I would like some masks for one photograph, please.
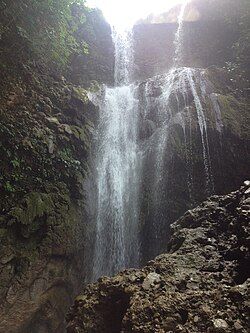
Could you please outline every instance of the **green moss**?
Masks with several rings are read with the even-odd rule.
[[[85,127],[71,126],[71,128],[72,132],[76,139],[82,141],[82,143],[87,147],[85,148],[89,148],[90,144],[89,134],[89,130],[86,128]]]
[[[8,222],[5,228],[0,228],[0,238],[2,238],[16,250],[17,256],[19,259],[19,253],[22,258],[26,258],[28,262],[32,262],[38,258],[41,253],[48,255],[54,253],[71,253],[71,248],[76,246],[72,242],[79,219],[77,207],[70,198],[70,194],[63,182],[56,187],[51,186],[47,189],[49,193],[42,193],[34,192],[27,194],[21,202],[9,212],[5,218]]]
[[[98,93],[96,92],[100,91],[101,87],[99,83],[97,81],[93,80],[93,82],[92,80],[89,88],[89,92],[90,91],[94,93]]]
[[[40,218],[41,217],[45,214],[49,214],[53,209],[54,207],[53,202],[51,199],[50,195],[46,194],[33,192],[26,196],[22,204],[22,207],[16,207],[11,210],[11,214],[13,218],[19,222],[24,225],[28,225],[32,223],[36,218]]]
[[[232,95],[218,95],[218,101],[220,106],[222,119],[224,126],[232,131],[235,135],[243,137],[248,136],[249,136],[249,117],[248,113],[246,109],[246,105],[243,103],[238,102]]]
[[[79,99],[86,104],[89,102],[88,95],[88,93],[84,88],[80,87],[73,87],[72,96],[78,99]]]

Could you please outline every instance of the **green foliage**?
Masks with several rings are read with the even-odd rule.
[[[15,168],[15,169],[20,167],[20,162],[16,157],[15,159],[11,161],[12,166]]]
[[[15,188],[8,180],[4,185],[4,190],[5,188],[6,192],[15,192]]]
[[[18,122],[14,128],[9,123],[8,114],[0,114],[0,155],[2,158],[0,168],[0,194],[2,197],[0,204],[0,211],[7,210],[17,202],[26,194],[32,191],[43,191],[48,185],[58,186],[59,182],[65,184],[73,194],[75,190],[73,185],[78,174],[85,174],[86,166],[80,159],[79,153],[74,146],[65,141],[57,142],[58,148],[53,156],[50,154],[44,136],[38,138],[33,131],[31,124],[24,118]],[[24,139],[28,140],[32,144],[26,145]],[[30,133],[27,129],[31,129]]]
[[[62,149],[59,153],[59,155],[62,160],[66,160],[70,161],[72,158],[72,152],[70,148],[66,148]]]
[[[29,53],[37,55],[45,62],[62,68],[66,67],[73,53],[88,53],[87,45],[84,41],[80,42],[76,40],[75,33],[80,25],[85,22],[85,14],[87,10],[84,4],[85,0],[24,0],[22,1],[10,0],[2,2],[0,6],[1,11],[0,18],[1,23],[0,28],[0,39],[6,40],[9,45],[8,49],[18,53]]]
[[[70,148],[63,148],[65,149],[60,150],[58,154],[59,161],[63,163],[65,175],[69,177],[73,175],[75,172],[81,170],[81,162],[75,159],[74,160],[73,154]]]

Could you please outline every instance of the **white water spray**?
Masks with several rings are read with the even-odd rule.
[[[137,127],[138,119],[137,102],[134,96],[134,86],[130,85],[133,69],[133,59],[132,32],[125,32],[122,34],[113,32],[113,39],[115,46],[115,82],[117,86],[114,88],[105,88],[105,97],[100,106],[100,121],[96,155],[97,175],[96,173],[98,205],[96,209],[96,238],[94,252],[94,265],[93,269],[92,280],[96,280],[100,275],[111,275],[126,267],[138,266],[139,258],[138,224],[139,216],[139,202],[140,162],[137,155]]]

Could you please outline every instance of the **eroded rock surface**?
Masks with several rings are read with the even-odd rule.
[[[67,308],[80,286],[78,277],[84,274],[81,260],[84,250],[83,239],[77,235],[83,234],[85,215],[83,206],[84,196],[82,184],[87,168],[86,162],[96,109],[88,100],[85,90],[68,83],[64,79],[51,77],[43,68],[24,66],[21,78],[12,80],[8,87],[3,81],[2,86],[6,90],[0,104],[0,138],[1,170],[0,193],[1,198],[0,211],[0,240],[1,244],[0,259],[0,331],[12,333],[17,332],[31,333],[50,332],[64,332],[64,316]]]
[[[205,68],[214,65],[220,67],[229,66],[240,68],[244,75],[249,78],[249,44],[248,40],[249,36],[249,16],[250,10],[249,5],[249,1],[245,0],[223,0],[219,1],[213,0],[193,0],[188,3],[185,11],[184,20],[184,30],[182,38],[183,43],[182,52],[183,52],[181,62],[183,66],[192,67],[200,67]],[[165,14],[161,14],[159,19],[155,20],[148,19],[140,22],[134,27],[135,49],[135,79],[141,80],[155,75],[164,73],[172,67],[175,50],[174,40],[177,27],[177,17],[180,12],[180,6],[177,6]],[[237,71],[236,69],[228,68],[231,71]]]
[[[85,199],[83,184],[88,168],[87,161],[95,122],[98,116],[96,107],[89,101],[85,88],[96,89],[99,83],[112,83],[114,54],[110,28],[100,12],[96,10],[90,10],[78,3],[71,6],[70,11],[61,12],[63,7],[58,0],[52,3],[26,1],[0,1],[1,38],[0,67],[1,72],[0,89],[0,241],[0,332],[13,333],[65,333],[65,314],[73,299],[80,292],[85,272],[84,264],[86,212],[84,207]],[[58,35],[54,53],[52,46],[48,44],[48,34],[53,35]],[[66,14],[68,24],[64,25],[55,18],[57,11],[62,20]],[[76,49],[72,50],[66,35],[74,42]],[[78,51],[80,44],[85,50]],[[64,36],[61,40],[59,31]]]
[[[141,270],[130,269],[124,271],[112,278],[102,277],[97,283],[87,286],[82,295],[77,298],[67,317],[68,323],[68,333],[99,332],[105,333],[132,332],[156,332],[160,333],[169,332],[203,333],[201,332],[236,332],[247,333],[249,326],[249,308],[250,274],[249,242],[250,230],[249,226],[250,190],[250,182],[245,182],[243,186],[237,191],[225,196],[213,196],[196,208],[187,212],[176,222],[172,226],[172,237],[168,246],[168,253],[160,255]]]
[[[169,11],[163,21],[146,20],[134,26],[134,78],[139,80],[140,142],[143,147],[151,147],[145,155],[142,176],[141,205],[140,218],[142,229],[142,252],[143,264],[166,250],[166,241],[169,236],[169,226],[189,209],[194,208],[212,194],[226,194],[238,188],[249,175],[250,156],[249,151],[249,63],[249,42],[250,2],[245,0],[234,1],[228,0],[215,1],[193,0],[187,4],[184,14],[182,31],[180,31],[181,51],[179,62],[180,67],[170,80],[173,71],[175,52],[175,39],[178,26],[176,19],[180,12],[180,5]],[[189,79],[181,74],[193,72],[193,87]],[[202,109],[204,116],[204,122],[202,126],[197,111]],[[200,12],[196,19],[191,19],[190,13]],[[204,167],[207,159],[210,170],[208,174]],[[202,139],[203,125],[208,139]],[[186,90],[181,83],[189,82]],[[202,141],[208,141],[205,150]],[[207,157],[203,157],[207,149]],[[174,12],[175,19],[171,20]],[[155,232],[157,224],[157,237]]]

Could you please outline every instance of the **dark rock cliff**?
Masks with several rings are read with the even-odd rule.
[[[83,260],[85,245],[83,239],[86,218],[84,205],[85,199],[83,188],[83,181],[88,170],[87,159],[91,143],[91,139],[97,116],[97,108],[88,100],[87,92],[83,87],[91,87],[93,79],[97,83],[109,82],[113,70],[111,54],[108,65],[102,62],[101,54],[110,52],[113,46],[110,34],[110,28],[99,14],[87,11],[88,16],[95,16],[95,22],[88,19],[79,29],[84,30],[87,38],[89,29],[95,31],[89,36],[88,45],[89,55],[85,54],[85,64],[91,61],[91,65],[83,68],[85,75],[80,83],[74,76],[75,67],[71,64],[65,71],[60,71],[49,64],[45,63],[33,53],[26,42],[26,36],[18,34],[17,26],[8,24],[16,20],[14,15],[11,21],[11,6],[15,4],[11,1],[1,12],[1,45],[0,141],[1,170],[0,179],[0,297],[0,332],[13,333],[62,333],[65,328],[65,313],[73,298],[80,290],[85,273]],[[102,33],[106,36],[103,42],[95,38],[97,26],[102,27]],[[22,8],[19,8],[19,20],[16,24],[22,24]],[[105,67],[105,71],[93,73],[93,68]],[[99,53],[99,58],[92,57],[91,52]]]
[[[151,261],[141,270],[130,269],[124,271],[112,278],[103,277],[95,284],[89,285],[76,300],[67,317],[69,333],[101,332],[105,333],[132,332],[155,332],[159,333],[172,332],[200,333],[204,332],[247,333],[249,326],[249,311],[250,273],[249,242],[250,182],[248,181],[237,191],[225,196],[213,196],[196,208],[187,212],[176,222],[172,226],[172,234],[168,247],[168,253],[162,255]]]
[[[158,76],[147,82],[148,93],[146,97],[152,101],[145,104],[141,99],[141,114],[147,109],[146,117],[142,116],[141,125],[141,143],[150,147],[149,153],[147,153],[143,169],[141,217],[142,233],[142,259],[147,260],[164,251],[166,245],[165,241],[169,236],[169,226],[187,210],[196,205],[213,193],[222,194],[237,188],[249,175],[250,158],[249,153],[249,135],[250,125],[248,99],[241,93],[237,93],[227,72],[214,66],[204,70],[196,69],[192,71],[198,95],[193,94],[191,86],[187,86],[187,90],[184,95],[178,85],[172,92],[168,102],[169,110],[163,106],[164,117],[168,117],[165,123],[165,145],[162,157],[162,167],[156,174],[158,147],[159,143],[155,138],[158,132],[164,130],[157,118],[157,110],[159,103],[159,99],[164,102],[164,91],[161,90],[165,80],[165,76]],[[207,150],[208,174],[204,165],[204,143],[201,136],[201,128],[197,116],[197,95],[198,96],[206,119]],[[156,201],[152,199],[152,191],[158,192]],[[155,190],[155,179],[161,179]],[[180,74],[176,74],[176,82],[180,82]],[[205,94],[200,90],[205,89]]]
[[[158,131],[162,129],[158,119],[159,101],[163,101],[168,89],[166,85],[166,74],[173,65],[175,44],[174,40],[177,27],[176,21],[180,8],[178,7],[152,23],[146,21],[134,27],[135,51],[135,79],[142,81],[139,87],[140,111],[141,115],[140,126],[140,139],[142,145],[150,145],[152,152],[147,157],[143,173],[141,218],[142,232],[142,258],[144,262],[165,250],[165,241],[168,237],[170,224],[187,210],[196,205],[213,193],[224,194],[236,189],[249,175],[249,167],[250,163],[249,146],[250,121],[249,116],[249,57],[247,56],[249,48],[250,28],[249,24],[250,10],[249,2],[242,0],[236,3],[229,0],[220,1],[222,2],[197,0],[187,5],[184,17],[184,23],[181,38],[181,54],[180,65],[183,71],[187,68],[191,68],[195,88],[206,119],[207,144],[211,182],[207,187],[200,124],[196,112],[198,103],[191,86],[183,93],[183,84],[188,80],[187,76],[183,78],[181,73],[175,75],[172,91],[165,108],[165,127],[167,124],[167,141],[164,154],[162,178],[158,190],[157,206],[151,195],[155,176],[157,145],[153,141]],[[155,236],[155,224],[158,229],[158,236]],[[164,105],[159,106],[164,110]]]
[[[16,82],[12,82],[9,89],[1,103],[0,134],[1,138],[1,219],[1,255],[0,290],[1,298],[0,319],[0,331],[13,332],[62,332],[64,312],[72,297],[79,288],[78,276],[84,274],[81,261],[84,245],[77,237],[81,228],[80,221],[84,224],[84,195],[82,187],[82,181],[87,170],[86,161],[90,143],[91,131],[93,127],[91,120],[96,111],[94,106],[88,101],[85,91],[71,85],[60,79],[56,80],[42,71],[37,72],[31,68],[25,68],[22,73],[24,77]]]
[[[223,0],[219,2],[214,0],[193,0],[186,7],[184,18],[184,27],[182,39],[182,66],[206,68],[210,66],[227,67],[229,70],[237,72],[237,69],[241,68],[240,75],[245,77],[245,79],[249,79],[249,32],[249,17],[250,13],[249,2],[246,0],[240,0],[236,2],[232,0]],[[152,23],[145,21],[134,26],[135,49],[135,79],[144,79],[155,75],[164,73],[173,66],[174,50],[175,46],[173,42],[175,33],[177,29],[177,18],[181,7],[178,6],[172,10],[175,13],[166,13],[164,17],[157,20],[153,20]],[[245,88],[248,88],[247,82]]]
[[[80,27],[77,32],[77,38],[86,42],[90,47],[86,55],[78,56],[73,57],[71,66],[72,70],[70,78],[75,84],[80,84],[88,88],[89,84],[102,83],[113,86],[114,82],[114,47],[111,38],[111,28],[107,22],[103,19],[102,13],[98,10],[91,10],[86,15],[86,23]]]

